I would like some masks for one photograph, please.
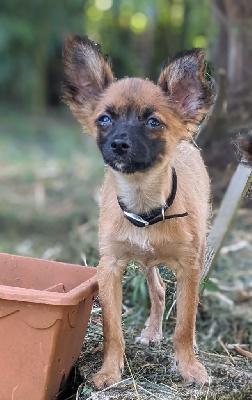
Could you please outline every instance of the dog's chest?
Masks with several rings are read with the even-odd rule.
[[[174,258],[174,250],[178,252],[178,247],[174,240],[168,232],[166,232],[166,235],[160,234],[158,230],[153,231],[153,229],[150,230],[149,227],[144,228],[132,227],[132,229],[122,232],[117,238],[118,248],[120,252],[120,257],[123,253],[127,259],[132,259],[137,261],[141,264],[148,265],[156,265],[163,262],[171,257]]]
[[[121,234],[118,239],[123,243],[131,248],[135,250],[138,249],[140,253],[141,252],[147,252],[154,253],[155,249],[155,241],[152,240],[148,231],[148,228],[140,228],[134,227],[134,228],[130,230],[130,236],[128,232],[124,233]]]

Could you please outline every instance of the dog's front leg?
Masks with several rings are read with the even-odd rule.
[[[188,260],[183,260],[177,273],[177,321],[174,336],[174,347],[178,370],[186,382],[190,383],[197,382],[195,383],[200,384],[210,381],[204,366],[196,359],[194,352],[195,337],[195,326],[198,301],[198,290],[201,273],[201,268],[194,261],[186,259]]]
[[[97,273],[99,288],[99,295],[102,309],[104,341],[104,353],[103,364],[101,370],[93,376],[93,382],[96,387],[100,389],[120,381],[123,368],[124,342],[121,328],[122,286],[122,273],[127,263],[108,257],[102,257],[97,268],[98,269]]]

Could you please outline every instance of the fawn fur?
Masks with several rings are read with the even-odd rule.
[[[174,349],[178,370],[185,381],[201,384],[209,380],[205,367],[195,358],[195,325],[198,297],[198,290],[204,259],[207,225],[209,214],[209,179],[199,151],[190,143],[191,133],[209,113],[214,100],[214,90],[207,76],[204,52],[200,49],[194,49],[180,53],[165,63],[157,83],[137,78],[114,79],[109,60],[102,53],[99,46],[85,37],[71,36],[66,39],[63,52],[64,64],[64,101],[68,103],[74,115],[82,125],[84,132],[93,136],[101,152],[107,167],[101,198],[99,226],[99,240],[100,260],[97,273],[103,318],[104,344],[104,358],[102,368],[92,379],[96,387],[101,388],[119,381],[123,370],[124,344],[121,325],[122,287],[121,278],[128,262],[133,259],[141,268],[147,280],[151,304],[150,316],[137,342],[147,345],[151,343],[159,344],[162,339],[162,321],[165,304],[165,287],[157,269],[160,264],[168,265],[177,274],[177,319],[174,337]],[[153,210],[165,206],[173,187],[173,171],[176,172],[177,188],[174,200],[164,213],[163,218],[173,214],[173,218],[143,227],[136,226],[126,218],[119,204],[119,198],[128,211],[137,215],[148,214]],[[182,213],[189,213],[182,217],[174,216]]]

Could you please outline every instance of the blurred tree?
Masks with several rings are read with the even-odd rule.
[[[214,110],[208,122],[204,127],[198,139],[198,143],[200,147],[205,148],[228,135],[236,133],[243,128],[247,129],[251,129],[252,123],[251,113],[252,103],[252,70],[250,66],[252,62],[252,0],[210,0],[214,17],[217,22],[217,30],[214,41],[211,46],[211,57],[215,70],[215,77],[218,82],[218,95]]]
[[[86,33],[92,38],[101,44],[103,49],[112,57],[115,74],[119,77],[127,75],[137,75],[146,76],[152,79],[156,78],[165,59],[169,56],[173,56],[176,52],[189,47],[207,47],[210,13],[208,0],[137,0],[104,0],[88,0],[85,4],[84,24]]]
[[[61,75],[61,50],[64,39],[67,34],[87,34],[93,40],[101,44],[104,52],[109,54],[113,61],[113,68],[117,77],[137,75],[156,79],[164,60],[178,51],[190,47],[206,47],[209,28],[210,12],[208,6],[208,0],[66,0],[53,0],[5,0],[1,2],[0,25],[0,51],[1,55],[0,72],[0,83],[3,93],[3,101],[12,103],[35,112],[44,112],[46,107],[59,104]]]
[[[228,89],[227,93],[228,107],[228,111],[236,114],[237,118],[245,120],[251,115],[252,99],[252,71],[251,67],[252,61],[252,0],[211,0],[214,14],[217,19],[219,27],[217,38],[213,51],[213,61],[217,69],[222,68],[227,71],[227,81]]]
[[[34,112],[44,112],[48,101],[50,88],[48,84],[49,70],[49,66],[52,71],[54,67],[52,61],[56,58],[58,51],[61,47],[63,38],[67,33],[74,31],[83,33],[83,0],[65,0],[64,4],[59,0],[55,0],[52,2],[48,0],[21,0],[17,1],[13,0],[7,0],[1,3],[0,26],[0,49],[1,55],[0,78],[0,82],[3,92],[4,100],[10,100],[18,105],[29,108]],[[60,80],[60,74],[56,78]],[[57,63],[60,63],[59,58]]]

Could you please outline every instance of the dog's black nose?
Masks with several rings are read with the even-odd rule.
[[[123,138],[116,138],[111,142],[111,146],[114,152],[118,154],[118,155],[122,155],[122,154],[126,153],[130,146],[130,144],[127,139]]]

